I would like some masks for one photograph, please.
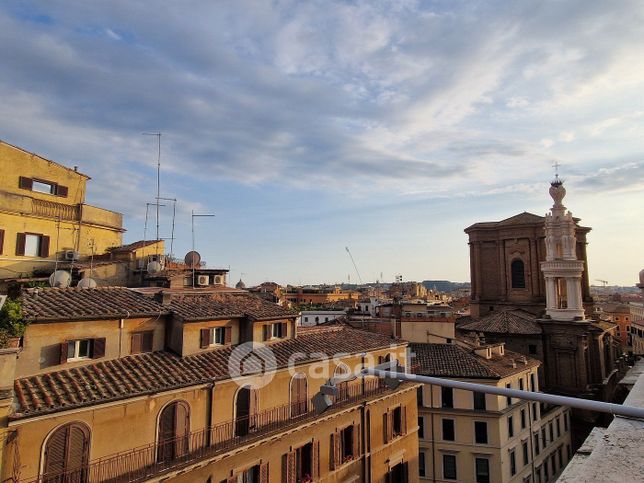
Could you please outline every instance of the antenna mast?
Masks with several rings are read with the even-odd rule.
[[[160,214],[159,212],[160,204],[159,206],[160,192],[160,167],[161,145],[161,137],[162,133],[158,132],[152,133],[146,132],[142,135],[148,135],[157,136],[158,144],[157,169],[157,184],[156,207],[156,240],[159,241],[159,218]]]
[[[350,258],[355,269],[357,275],[361,285],[363,284],[358,268],[353,258],[348,246],[345,248]]]

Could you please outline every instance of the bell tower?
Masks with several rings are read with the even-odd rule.
[[[555,203],[545,217],[545,234],[546,260],[541,262],[541,268],[544,278],[546,290],[546,315],[554,320],[567,321],[584,320],[584,311],[582,293],[582,276],[584,269],[584,261],[577,259],[576,248],[575,221],[572,215],[561,202],[567,193],[557,173],[548,190]]]

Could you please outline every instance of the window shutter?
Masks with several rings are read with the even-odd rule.
[[[387,412],[383,414],[383,439],[385,444],[389,442],[389,438],[388,437],[389,433],[388,428],[389,419],[389,415]]]
[[[391,411],[387,413],[388,418],[388,422],[387,429],[388,430],[387,435],[388,441],[394,440],[393,439],[394,422],[393,419],[394,413],[395,412]]]
[[[19,181],[19,188],[23,189],[32,190],[33,184],[33,180],[30,178],[20,176]]]
[[[57,185],[56,191],[56,195],[62,197],[67,197],[68,195],[68,187],[60,185]]]
[[[88,442],[84,431],[79,427],[74,425],[69,428],[69,437],[67,457],[66,471],[79,470],[87,465]],[[82,481],[81,477],[82,470],[77,473],[76,472],[72,475],[79,477],[78,479]]]
[[[318,480],[320,473],[320,444],[318,440],[313,441],[312,458],[312,476],[314,480]]]
[[[238,481],[238,476],[234,476],[230,477],[225,480],[226,482],[227,483],[237,483]]]
[[[269,464],[268,462],[260,465],[260,472],[259,483],[269,483]]]
[[[145,352],[149,352],[153,351],[153,343],[154,333],[153,331],[143,332],[142,343],[142,351]]]
[[[142,352],[142,334],[140,333],[134,333],[131,337],[131,354],[136,354]]]
[[[284,483],[296,483],[296,456],[294,451],[285,454],[283,458],[283,466],[282,471],[283,479],[282,477]]]
[[[282,323],[281,324],[281,329],[280,331],[281,337],[286,337],[287,335],[287,324],[288,323],[284,322]]]
[[[24,256],[25,252],[26,236],[24,233],[18,233],[17,235],[16,248],[16,255],[19,256]]]
[[[0,229],[0,254],[4,253],[3,252],[4,239],[5,231],[2,229]]]
[[[106,338],[97,338],[92,340],[92,359],[100,358],[105,356]]]
[[[406,409],[406,408],[403,404],[403,406],[401,406],[401,434],[404,435],[407,433]]]
[[[224,328],[225,334],[225,344],[231,344],[232,338],[232,327],[226,327]]]
[[[403,464],[402,462],[402,483],[408,483],[409,479],[409,473],[408,462],[404,462]]]
[[[200,332],[200,348],[205,349],[203,348],[207,348],[210,344],[210,329],[201,329]]]
[[[352,448],[354,458],[357,458],[360,454],[360,441],[361,437],[360,430],[360,425],[361,424],[357,423],[353,425],[353,450]]]
[[[179,457],[188,453],[188,440],[190,429],[189,412],[185,405],[177,402],[176,407],[175,425],[176,423],[175,434],[177,439],[176,452],[176,456]]]
[[[39,256],[43,258],[45,258],[49,257],[50,237],[45,235],[41,235],[40,247]]]
[[[269,340],[270,337],[271,325],[269,324],[263,326],[263,340],[265,341]]]
[[[249,396],[249,429],[256,429],[257,423],[257,415],[259,408],[259,391],[256,389],[251,389]]]
[[[44,469],[45,475],[50,475],[55,476],[65,470],[65,451],[67,444],[67,435],[70,427],[65,427],[56,430],[52,436],[48,439],[45,450],[45,465]]]
[[[68,344],[66,340],[65,342],[64,342],[60,344],[60,348],[59,363],[63,364],[67,362],[68,347]]]

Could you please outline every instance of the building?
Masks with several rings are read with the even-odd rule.
[[[377,317],[381,319],[389,319],[393,325],[392,336],[409,341],[420,342],[450,342],[454,337],[454,325],[456,318],[453,308],[448,305],[438,303],[434,304],[421,301],[397,301],[390,303],[382,304],[376,308]]]
[[[342,318],[346,317],[346,311],[342,310],[330,310],[318,309],[320,310],[301,311],[296,322],[299,326],[308,327],[330,322]]]
[[[296,287],[288,286],[286,290],[281,293],[284,300],[296,305],[308,305],[312,306],[319,305],[330,305],[337,302],[347,301],[351,301],[354,306],[357,302],[358,298],[358,292],[342,290],[339,286],[324,286],[314,287],[310,286],[304,287]]]
[[[101,254],[110,248],[122,245],[122,214],[87,204],[85,200],[88,176],[72,169],[4,142],[0,140],[0,284],[5,290],[8,282],[40,275],[49,276],[57,259],[63,262],[80,259],[87,259],[93,254]]]
[[[20,348],[0,350],[0,420],[1,480],[14,482],[149,481],[203,482],[238,481],[260,482],[411,481],[418,471],[416,384],[405,383],[392,390],[373,376],[341,383],[333,405],[321,415],[314,413],[310,399],[331,376],[349,373],[387,357],[404,363],[407,343],[344,326],[297,328],[294,313],[247,293],[230,289],[164,290],[106,287],[85,289],[29,289],[20,298],[27,327]]]
[[[631,328],[631,322],[632,320],[630,304],[610,303],[601,305],[601,313],[608,321],[617,325],[617,336],[625,350],[630,344],[629,339],[629,335]]]
[[[571,458],[570,411],[558,406],[547,407],[534,402],[438,386],[425,385],[418,392],[420,450],[419,457],[420,481],[448,482],[453,481],[480,483],[499,482],[553,482]],[[462,340],[455,344],[410,344],[412,373],[501,387],[534,391],[539,391],[537,372],[539,361],[504,349],[504,344],[466,343]]]

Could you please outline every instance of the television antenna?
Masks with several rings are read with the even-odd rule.
[[[191,220],[192,242],[192,251],[198,255],[199,255],[195,250],[195,230],[194,223],[195,217],[215,217],[215,214],[209,214],[195,213],[193,209],[191,212]],[[192,265],[192,288],[196,287],[195,286],[195,271],[196,265],[194,262]],[[200,255],[199,260],[200,262]]]

